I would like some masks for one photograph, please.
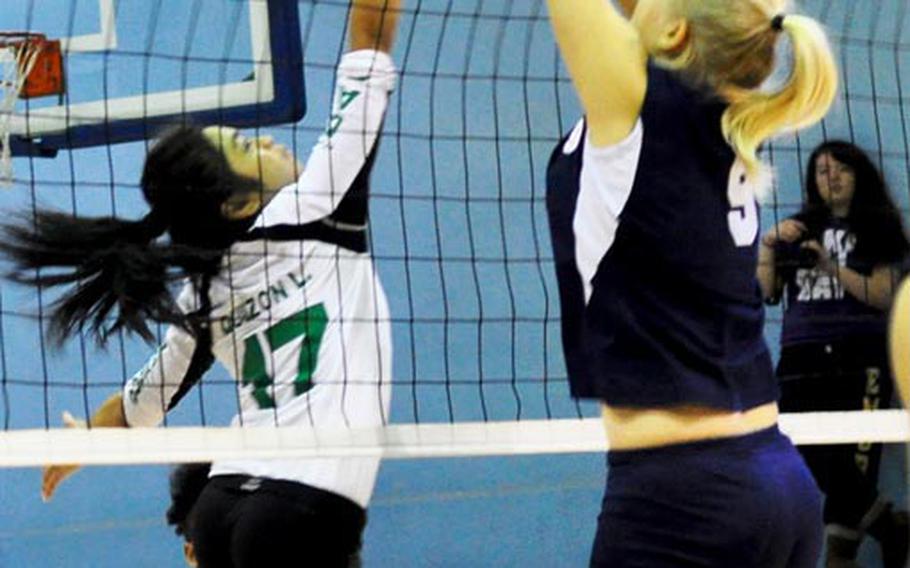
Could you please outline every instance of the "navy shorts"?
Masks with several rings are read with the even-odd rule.
[[[774,427],[746,436],[697,442],[650,449],[609,452],[607,484],[592,554],[591,566],[623,568],[632,567],[815,568],[821,550],[823,531],[821,495],[810,472],[789,439]]]

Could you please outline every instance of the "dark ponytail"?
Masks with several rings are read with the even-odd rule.
[[[30,220],[4,226],[0,250],[16,265],[10,276],[15,282],[44,287],[75,285],[53,304],[49,325],[49,337],[57,344],[86,327],[103,344],[111,334],[121,329],[136,333],[148,341],[155,340],[146,320],[188,326],[187,316],[177,307],[168,285],[179,279],[209,271],[218,255],[203,250],[157,243],[148,239],[148,226],[145,221],[126,221],[113,218],[80,218],[64,213],[44,210],[39,212]],[[115,307],[117,312],[113,322],[107,321]]]
[[[184,313],[176,303],[170,289],[174,282],[188,277],[199,288],[200,283],[218,273],[224,251],[248,229],[252,221],[232,221],[222,217],[222,203],[235,192],[259,190],[256,182],[234,175],[223,155],[195,128],[182,127],[163,135],[148,154],[142,179],[143,194],[153,209],[139,222],[112,218],[88,218],[44,209],[3,226],[0,252],[15,264],[9,276],[16,282],[41,287],[72,286],[53,304],[49,324],[49,337],[57,344],[85,328],[102,344],[118,329],[138,334],[148,341],[156,340],[147,321],[175,324],[194,334],[198,318],[208,318],[208,313]],[[158,239],[167,231],[171,239]]]

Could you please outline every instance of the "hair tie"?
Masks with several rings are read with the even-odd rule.
[[[777,14],[771,21],[771,27],[774,31],[779,32],[783,31],[783,26],[785,15],[783,14]]]

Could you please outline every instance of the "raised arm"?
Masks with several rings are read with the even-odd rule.
[[[637,121],[645,95],[647,79],[646,72],[647,55],[635,27],[609,2],[602,0],[548,0],[550,17],[558,45],[568,68],[586,115],[591,139],[595,146],[605,146],[619,142],[629,134]],[[625,11],[634,10],[636,1],[622,0],[622,6]]]
[[[390,53],[396,33],[401,6],[401,0],[353,0],[351,12],[350,31],[350,50],[353,51],[369,49]]]
[[[260,215],[259,226],[300,225],[324,219],[333,213],[360,179],[361,184],[367,180],[373,163],[371,159],[378,141],[391,93],[397,83],[397,71],[389,52],[394,40],[401,4],[401,0],[353,0],[350,18],[350,51],[343,55],[337,71],[334,100],[326,130],[312,150],[297,184],[278,193]],[[366,223],[365,218],[361,220],[343,220],[346,224],[360,227]]]

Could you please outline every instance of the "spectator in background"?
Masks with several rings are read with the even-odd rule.
[[[757,273],[766,301],[776,303],[784,296],[781,354],[776,372],[781,382],[781,411],[794,412],[877,409],[889,407],[893,390],[886,345],[887,316],[902,266],[910,248],[897,208],[890,197],[882,175],[860,148],[845,141],[827,141],[815,149],[808,162],[806,199],[800,212],[776,225],[763,235]],[[897,511],[879,496],[878,481],[882,444],[807,446],[799,448],[826,497],[824,512],[827,548],[827,566],[852,566],[864,534],[871,534],[881,545],[885,568],[904,568],[908,556],[907,512]]]
[[[198,566],[193,543],[190,536],[194,519],[192,514],[193,508],[208,480],[211,467],[211,463],[191,463],[180,465],[174,468],[169,478],[169,484],[171,503],[166,513],[167,524],[173,526],[177,535],[184,538],[183,550],[187,565],[193,568]]]

